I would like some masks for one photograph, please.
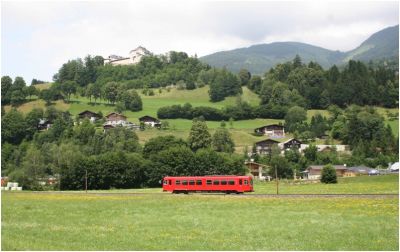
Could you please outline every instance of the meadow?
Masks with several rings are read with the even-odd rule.
[[[47,194],[2,192],[2,250],[386,250],[398,250],[399,221],[398,216],[398,198],[376,198],[263,198],[241,197],[217,195],[111,195],[75,194]]]

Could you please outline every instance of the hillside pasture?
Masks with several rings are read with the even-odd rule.
[[[2,192],[2,250],[229,250],[393,250],[398,251],[399,217],[398,198],[261,198],[214,195],[156,195],[152,194],[142,195],[49,194]]]

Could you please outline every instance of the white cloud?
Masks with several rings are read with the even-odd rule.
[[[177,1],[83,2],[2,2],[1,18],[2,22],[2,74],[23,75],[29,82],[33,77],[48,80],[67,59],[82,57],[88,54],[108,56],[110,54],[126,55],[131,49],[141,45],[158,54],[174,50],[185,51],[191,55],[201,56],[221,50],[227,50],[259,43],[268,43],[276,41],[299,41],[331,49],[346,51],[354,48],[374,32],[398,22],[398,2],[245,2]]]

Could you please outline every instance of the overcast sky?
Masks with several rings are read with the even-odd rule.
[[[374,1],[330,1],[281,2],[265,1],[170,1],[101,1],[88,1],[84,2],[70,1],[27,2],[19,1],[1,1],[1,67],[2,75],[23,76],[28,84],[34,78],[50,81],[61,65],[70,59],[82,58],[88,54],[106,57],[111,54],[126,56],[130,50],[140,45],[157,54],[165,53],[172,50],[184,51],[191,55],[203,56],[214,52],[249,46],[255,44],[283,41],[294,41],[303,42],[334,50],[348,51],[355,48],[372,34],[384,28],[398,24],[399,16],[399,1]]]

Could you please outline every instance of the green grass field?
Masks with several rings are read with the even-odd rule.
[[[2,192],[2,250],[386,250],[399,250],[398,199],[324,198],[260,198],[227,196],[183,195],[110,195],[106,196],[78,194],[43,194]]]

